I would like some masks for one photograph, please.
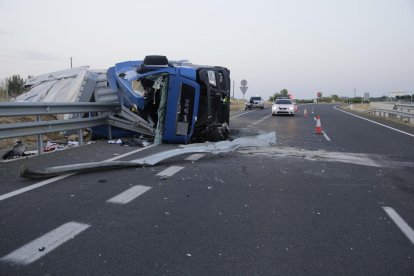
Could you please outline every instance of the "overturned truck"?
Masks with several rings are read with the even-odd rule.
[[[207,140],[214,141],[223,140],[227,138],[229,130],[229,105],[230,87],[229,70],[223,67],[201,66],[183,62],[169,62],[165,56],[148,56],[142,61],[134,61],[119,63],[108,69],[107,75],[109,86],[114,90],[118,91],[120,102],[149,123],[154,128],[156,135],[156,140],[168,143],[187,143],[191,141],[203,141]]]
[[[64,101],[82,101],[99,102],[118,101],[123,108],[121,112],[110,117],[114,120],[120,119],[124,122],[128,119],[134,126],[138,121],[143,134],[154,137],[154,143],[184,143],[210,141],[218,141],[227,139],[229,130],[230,96],[230,72],[226,67],[195,65],[186,61],[170,61],[164,56],[147,56],[142,60],[121,62],[105,71],[90,70],[86,68],[76,68],[44,75],[28,80],[27,84],[31,90],[17,99],[17,101],[57,101],[62,98],[55,95],[45,95],[49,92],[55,91],[64,95]],[[114,136],[128,135],[120,130],[116,127],[122,128],[123,124],[112,124]],[[101,136],[107,134],[107,129],[102,127],[94,127],[92,131]],[[68,99],[66,90],[76,91],[77,95]],[[67,83],[72,75],[74,84]],[[135,129],[132,127],[124,127],[130,131]],[[85,116],[95,116],[91,113]]]

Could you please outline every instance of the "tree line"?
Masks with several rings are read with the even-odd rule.
[[[0,83],[0,98],[7,99],[13,98],[18,96],[23,93],[26,92],[24,84],[25,83],[23,78],[18,74],[5,79],[4,81]]]

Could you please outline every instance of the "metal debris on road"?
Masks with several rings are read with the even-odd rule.
[[[165,151],[142,158],[129,161],[106,161],[85,163],[69,165],[58,166],[41,169],[38,170],[29,168],[23,166],[20,171],[20,176],[27,178],[45,178],[59,175],[67,173],[87,172],[103,170],[104,169],[111,169],[142,166],[147,165],[152,166],[167,159],[185,154],[200,153],[211,153],[215,155],[235,151],[241,145],[234,141],[221,141],[213,143],[208,142],[200,144],[194,144],[186,147]],[[249,143],[239,142],[242,144],[246,145]],[[251,141],[256,140],[253,136]],[[275,134],[273,134],[274,138]]]

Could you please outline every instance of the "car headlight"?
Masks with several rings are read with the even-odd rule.
[[[294,110],[294,108],[293,107],[289,107],[289,110]]]

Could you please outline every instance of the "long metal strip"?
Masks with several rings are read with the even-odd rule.
[[[38,115],[63,114],[70,113],[95,112],[102,112],[111,111],[115,112],[121,110],[121,107],[119,103],[91,103],[87,102],[65,103],[46,102],[38,103],[24,102],[26,103],[18,102],[8,102],[4,103],[0,103],[0,116],[15,116]]]
[[[77,119],[63,120],[44,121],[34,122],[18,123],[8,124],[0,124],[0,139],[18,137],[34,135],[62,131],[74,129],[79,129],[92,127],[106,124],[108,116],[106,115],[102,115],[94,117]]]

